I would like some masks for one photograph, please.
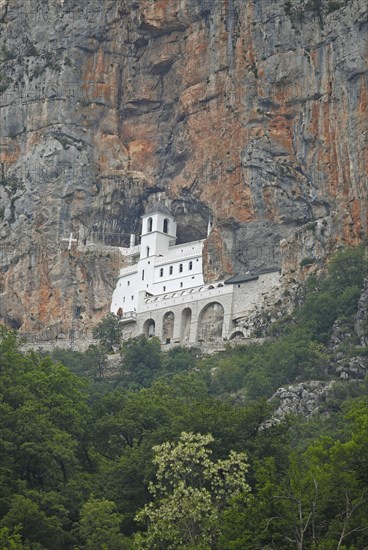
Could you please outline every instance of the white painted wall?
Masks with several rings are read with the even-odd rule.
[[[112,298],[111,311],[115,313],[122,307],[124,314],[133,311],[139,312],[138,294],[143,291],[156,296],[168,292],[193,288],[203,284],[202,263],[202,253],[204,240],[196,241],[175,246],[176,234],[176,223],[173,217],[160,212],[155,212],[142,217],[142,231],[140,249],[140,258],[137,264],[122,269]],[[130,249],[121,249],[123,256],[132,256]],[[168,234],[162,231],[165,218],[167,222]],[[152,224],[152,231],[148,230]]]
[[[166,215],[160,212],[156,212],[149,215],[143,215],[142,220],[141,249],[141,259],[147,257],[147,250],[149,256],[158,256],[167,254],[170,244],[175,244],[176,240],[176,222],[173,216]],[[164,223],[166,219],[168,232],[164,233]],[[149,232],[149,223],[152,219],[152,230]]]
[[[131,266],[125,269],[129,272],[120,277],[113,293],[110,311],[116,314],[119,308],[121,307],[124,313],[132,311],[137,311],[138,303],[138,295],[140,288],[138,277],[138,271],[137,266]],[[121,270],[121,275],[122,273],[124,270]]]
[[[224,310],[224,316],[222,338],[229,338],[239,326],[237,320],[245,318],[263,302],[264,297],[275,291],[279,283],[279,272],[260,274],[258,279],[246,281],[238,284],[225,284],[219,281],[212,285],[204,284],[202,258],[204,239],[176,246],[176,224],[174,218],[162,212],[154,212],[142,217],[142,230],[140,250],[140,258],[137,264],[122,269],[112,298],[111,311],[116,313],[120,306],[125,316],[124,323],[124,333],[131,336],[142,333],[147,323],[155,323],[155,333],[162,341],[163,337],[163,318],[168,311],[174,313],[174,341],[178,342],[182,336],[183,311],[189,307],[191,313],[190,336],[186,343],[194,344],[198,335],[201,313],[207,305],[217,302],[221,304]],[[168,233],[162,232],[164,219],[168,219]],[[131,250],[121,249],[123,255],[131,256]],[[148,224],[152,218],[152,231]]]

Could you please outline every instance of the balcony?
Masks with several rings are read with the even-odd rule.
[[[134,311],[128,311],[130,312],[123,313],[123,315],[119,318],[119,322],[123,324],[131,323],[132,322],[136,322],[137,318],[137,313]]]

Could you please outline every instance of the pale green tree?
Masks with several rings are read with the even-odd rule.
[[[21,536],[17,533],[16,529],[12,532],[6,527],[2,527],[0,530],[0,549],[13,550],[22,550],[25,548],[22,543]]]
[[[246,453],[231,451],[228,458],[215,461],[211,459],[211,449],[207,446],[215,440],[211,434],[204,435],[182,432],[178,442],[169,442],[153,447],[154,455],[153,462],[157,468],[156,481],[148,486],[154,500],[146,505],[136,516],[136,520],[147,525],[147,531],[135,537],[137,548],[157,549],[162,548],[172,549],[185,548],[207,549],[211,547],[220,533],[220,515],[224,509],[231,506],[238,496],[246,497],[250,489],[245,477],[248,467]]]

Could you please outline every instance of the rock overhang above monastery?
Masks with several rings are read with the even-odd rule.
[[[170,210],[161,202],[157,202],[151,206],[145,213],[142,217],[146,217],[153,214],[158,213],[159,213],[170,216],[170,217],[174,218],[174,216]]]

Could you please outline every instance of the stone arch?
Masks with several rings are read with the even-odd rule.
[[[238,330],[231,334],[231,335],[229,339],[231,341],[235,341],[244,340],[245,337],[242,331]]]
[[[224,309],[222,305],[218,302],[211,302],[204,307],[201,312],[199,316],[198,327],[198,340],[209,341],[221,338],[222,334],[224,317]]]
[[[191,308],[187,307],[182,311],[181,316],[181,341],[182,343],[189,342],[190,338],[190,333],[192,316],[192,312]]]
[[[146,337],[149,338],[155,335],[155,321],[152,319],[147,319],[144,324],[143,327],[143,332]]]
[[[175,316],[173,312],[169,311],[164,314],[162,324],[162,339],[163,343],[170,343],[173,337],[174,332],[174,328]]]

